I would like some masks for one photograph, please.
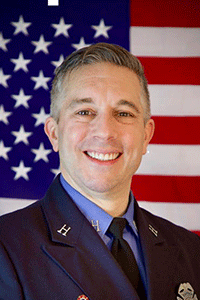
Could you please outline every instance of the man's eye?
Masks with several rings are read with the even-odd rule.
[[[84,110],[80,110],[75,113],[76,116],[77,114],[77,116],[82,118],[82,119],[84,118],[88,120],[88,118],[91,119],[91,118],[93,119],[96,115],[95,111],[88,110],[82,109]]]
[[[82,116],[88,115],[92,115],[92,112],[91,112],[87,110],[81,110],[83,111],[78,111],[77,114],[80,115],[84,115]]]
[[[133,117],[133,114],[132,114],[128,112],[120,112],[119,111],[118,116],[123,117]]]

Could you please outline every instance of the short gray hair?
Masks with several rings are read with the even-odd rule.
[[[141,100],[144,110],[144,119],[145,123],[151,116],[150,107],[150,98],[148,88],[148,84],[144,72],[143,67],[139,60],[133,55],[121,46],[105,43],[99,43],[86,47],[82,48],[74,52],[68,56],[63,62],[55,71],[55,75],[54,79],[52,83],[51,98],[51,115],[58,123],[61,106],[64,96],[65,91],[63,85],[63,83],[67,75],[69,75],[72,71],[77,69],[85,65],[91,65],[96,63],[107,62],[119,66],[126,67],[134,72],[137,76],[140,82],[141,88]]]

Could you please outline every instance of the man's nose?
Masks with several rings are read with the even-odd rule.
[[[116,139],[116,138],[118,134],[118,129],[117,123],[114,117],[109,114],[105,113],[105,114],[100,115],[95,118],[92,128],[92,133],[94,137],[104,140]]]

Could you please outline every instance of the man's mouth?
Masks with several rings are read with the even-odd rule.
[[[93,152],[86,151],[85,153],[90,157],[94,159],[96,159],[100,161],[111,161],[116,159],[122,154],[118,152],[119,153],[103,153],[95,152],[91,151]]]

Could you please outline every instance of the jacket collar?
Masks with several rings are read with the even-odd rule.
[[[137,201],[135,204],[135,211],[136,225],[137,223],[142,248],[146,270],[148,289],[148,299],[166,299],[166,296],[170,289],[173,285],[173,270],[176,270],[177,261],[178,261],[179,250],[175,242],[170,235],[170,239],[166,240],[162,233],[163,225],[161,231],[158,225],[155,221],[156,216],[153,219],[151,214],[143,209],[139,208]]]
[[[61,185],[58,176],[49,189],[46,196],[42,202],[43,211],[47,222],[52,243],[47,245],[43,245],[44,252],[52,258],[76,283],[90,299],[100,300],[104,298],[108,300],[113,300],[113,294],[116,300],[125,299],[131,299],[136,300],[138,298],[134,290],[101,239],[98,234],[67,194]],[[148,285],[148,299],[165,299],[170,287],[173,285],[171,272],[176,269],[177,260],[179,252],[175,242],[171,239],[166,240],[151,214],[140,208],[135,201],[135,219],[139,234],[143,253],[146,270]],[[165,277],[168,273],[168,278]]]
[[[116,300],[122,299],[127,300],[131,299],[135,300],[139,300],[137,294],[116,262],[112,255],[103,242],[95,230],[70,198],[61,185],[59,181],[59,177],[57,177],[52,184],[42,202],[42,208],[47,222],[52,243],[48,244],[42,246],[44,252],[71,277],[76,283],[90,299],[100,300],[102,299],[113,300],[113,294]]]

